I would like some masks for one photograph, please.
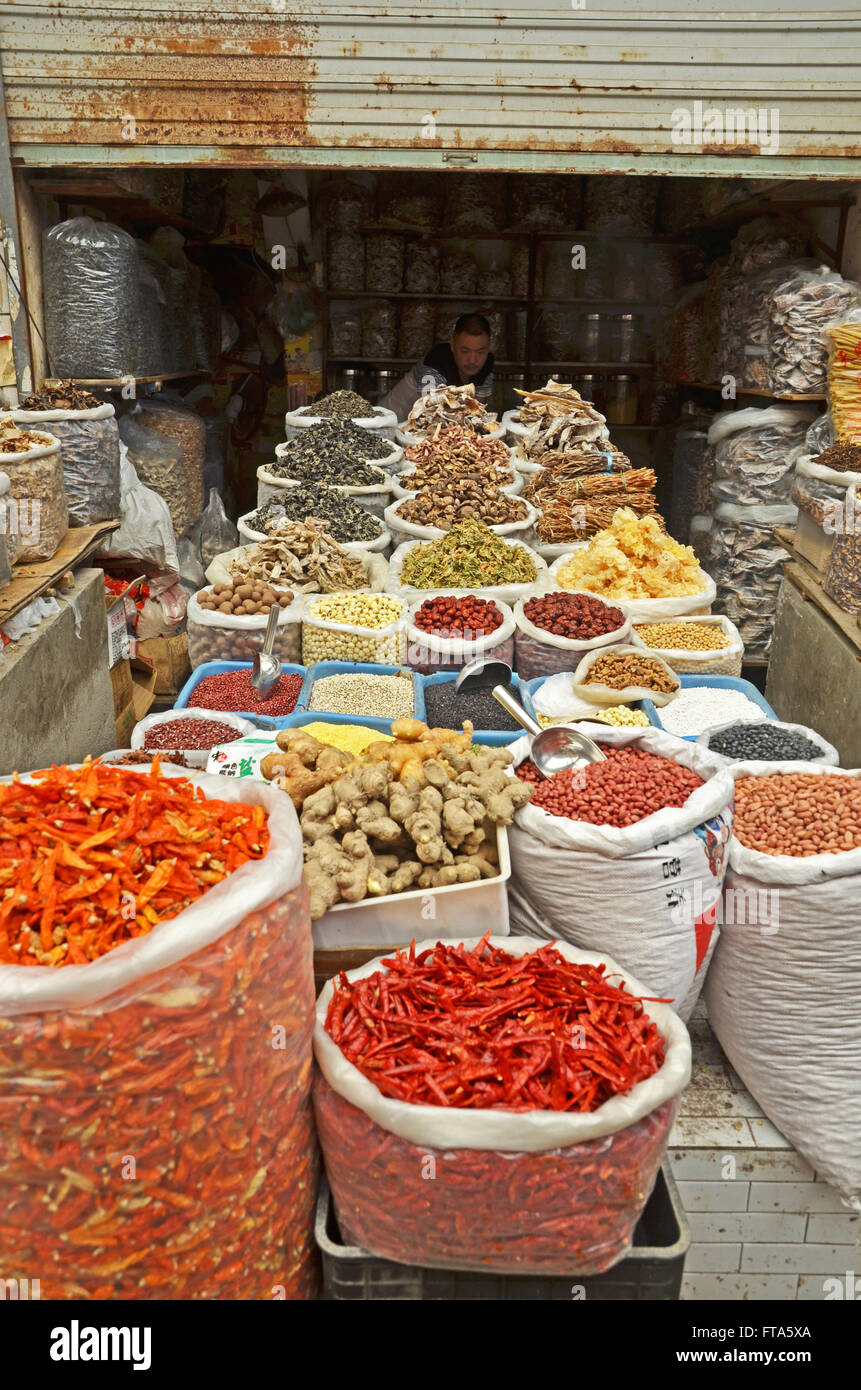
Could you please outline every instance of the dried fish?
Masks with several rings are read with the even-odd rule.
[[[771,390],[780,396],[791,394],[821,394],[825,392],[827,381],[827,341],[824,335],[825,326],[847,314],[861,299],[861,287],[824,268],[816,271],[804,270],[787,279],[773,291],[769,303],[771,324],[768,337]]]

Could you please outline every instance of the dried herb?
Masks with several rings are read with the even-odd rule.
[[[369,419],[374,416],[375,408],[368,400],[352,390],[338,390],[314,402],[307,410],[307,414],[324,418],[347,420],[348,419]]]
[[[39,391],[31,393],[21,401],[20,408],[27,411],[48,410],[87,410],[101,407],[105,403],[92,393],[77,386],[71,381],[45,380]]]
[[[344,493],[321,484],[304,484],[298,487],[284,490],[283,495],[264,504],[246,520],[251,530],[278,538],[280,524],[284,522],[315,521],[341,543],[377,540],[383,530],[381,521],[363,508]]]
[[[402,569],[403,582],[420,589],[441,588],[479,588],[498,585],[532,583],[538,577],[534,556],[525,546],[509,545],[480,522],[468,519],[453,526],[446,536],[426,544],[418,544],[406,554]]]

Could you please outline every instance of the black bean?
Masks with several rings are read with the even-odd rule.
[[[520,727],[498,702],[488,688],[459,693],[455,689],[455,685],[452,681],[425,686],[426,722],[432,727],[445,727],[459,729],[465,719],[470,720],[476,730],[513,731]],[[518,699],[517,691],[509,686],[510,693]]]
[[[761,722],[742,722],[709,737],[709,750],[738,761],[747,760],[772,761],[814,760],[822,757],[822,749],[803,735],[777,727],[769,719]]]

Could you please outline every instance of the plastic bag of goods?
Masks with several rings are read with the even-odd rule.
[[[414,302],[406,302],[401,306],[398,343],[398,354],[405,359],[421,359],[428,350],[428,345],[433,338],[436,315],[436,306],[433,301],[419,300]]]
[[[329,353],[335,357],[360,357],[362,349],[362,322],[359,309],[347,309],[342,311],[331,313],[329,323]]]
[[[331,231],[327,239],[327,282],[329,290],[339,292],[363,292],[365,273],[365,238],[359,233],[352,231]]]
[[[684,405],[682,417],[674,428],[671,447],[673,476],[672,481],[672,499],[668,523],[671,536],[688,539],[692,517],[711,505],[711,478],[698,505],[698,480],[702,473],[708,448],[707,433],[713,412],[686,411]]]
[[[476,174],[458,172],[446,176],[445,189],[446,194],[443,224],[447,232],[460,231],[499,231],[505,226],[506,180],[502,174]]]
[[[390,232],[378,232],[367,237],[365,241],[365,289],[386,294],[399,293],[403,287],[405,242],[403,236]]]
[[[618,175],[587,176],[585,199],[585,227],[590,231],[607,231],[616,234],[648,235],[654,232],[658,187],[654,179],[644,176]]]
[[[262,585],[230,584],[204,589],[189,598],[187,609],[188,653],[192,668],[213,661],[251,662],[261,650],[272,601],[281,608],[272,649],[273,655],[285,663],[300,664],[301,627],[303,604],[301,599],[287,602],[288,595],[283,592],[279,595]]]
[[[200,547],[201,557],[204,567],[208,566],[216,556],[235,546],[239,535],[235,524],[227,517],[222,499],[217,490],[211,488],[206,508],[202,514],[200,530]]]
[[[722,504],[716,507],[709,537],[709,548],[706,563],[717,587],[717,605],[736,626],[748,655],[764,655],[769,648],[784,564],[791,557],[775,537],[775,528],[793,526],[798,510],[791,506],[737,506]]]
[[[62,389],[44,390],[25,398],[21,408],[12,413],[14,420],[25,428],[46,428],[61,442],[61,459],[71,527],[85,526],[120,517],[120,466],[119,433],[113,404],[100,402],[88,393],[69,392],[72,399],[81,394],[93,403],[83,408],[59,408],[50,404],[53,399],[63,399]]]
[[[404,274],[404,288],[407,293],[422,294],[438,292],[440,281],[440,247],[416,239],[406,243]]]
[[[662,1161],[679,1094],[690,1076],[690,1044],[685,1027],[664,1004],[632,999],[649,992],[611,958],[560,945],[538,947],[533,940],[488,937],[454,943],[426,941],[388,958],[380,958],[326,985],[318,1001],[314,1039],[318,1068],[314,1089],[316,1119],[339,1225],[345,1240],[384,1258],[431,1267],[588,1275],[608,1269],[624,1257]],[[400,1079],[394,1063],[384,1076],[363,1063],[368,1033],[354,1028],[356,1005],[379,984],[387,1013],[401,997],[417,998],[409,1015],[419,1023],[441,1017],[430,990],[448,1005],[450,1018],[483,980],[497,981],[503,1001],[493,1010],[497,1023],[464,1024],[463,1056],[455,1062],[416,1028],[419,1063]],[[534,999],[542,1019],[556,989],[565,991],[564,1013],[578,1038],[590,1037],[585,1049],[567,1041],[558,1056],[549,1049],[496,1047],[498,1032],[521,998]],[[591,1070],[591,1022],[583,1002],[587,971],[598,1015],[616,1006],[644,1044],[641,1063],[632,1068],[629,1043],[613,1048],[613,1072]],[[464,1072],[460,1105],[456,1100],[459,1072]],[[516,1094],[519,1109],[501,1108]],[[501,993],[514,975],[519,984]]]
[[[680,1016],[687,1019],[696,1003],[718,935],[717,915],[732,825],[732,777],[716,757],[694,743],[686,743],[660,730],[584,723],[578,727],[605,748],[608,762],[591,764],[580,773],[560,773],[537,789],[531,802],[519,811],[508,833],[513,872],[509,895],[512,930],[592,949],[608,949],[656,995],[671,1002]],[[529,741],[523,737],[510,747],[517,767],[528,761]],[[540,804],[549,796],[551,808],[562,791],[558,814]]]
[[[198,297],[192,319],[195,348],[195,362],[197,367],[212,374],[217,368],[220,356],[221,330],[221,305],[219,296],[210,277],[202,273]]]
[[[401,664],[406,658],[406,606],[403,601],[388,594],[344,592],[307,599],[304,607],[302,627],[302,663],[309,667],[318,661],[330,660],[391,665]]]
[[[128,460],[139,482],[160,497],[168,509],[175,537],[179,538],[190,525],[188,482],[180,445],[144,425],[143,416],[133,411],[121,417],[119,425],[120,438],[127,451]]]
[[[856,487],[852,486],[847,490],[841,526],[835,531],[833,543],[823,583],[823,589],[841,608],[850,613],[861,612],[861,501],[858,497]]]
[[[0,821],[29,824],[34,856],[45,866],[37,899],[7,916],[0,960],[0,1101],[5,1267],[13,1278],[39,1272],[42,1297],[57,1299],[190,1299],[223,1296],[306,1299],[317,1295],[313,1229],[317,1158],[310,1099],[314,994],[309,910],[297,820],[287,798],[262,783],[235,784],[196,773],[192,784],[177,771],[95,765],[39,772],[37,796],[27,779],[0,787]],[[143,856],[136,868],[103,874],[90,844],[72,832],[77,795],[86,796],[115,845]],[[193,847],[171,828],[177,817],[195,830]],[[41,914],[42,932],[27,933],[21,923]],[[34,960],[30,969],[18,964],[24,951]]]
[[[11,415],[0,416],[0,469],[9,479],[9,487],[2,504],[7,537],[12,537],[13,562],[29,563],[50,559],[58,548],[68,528],[68,511],[59,440],[47,431],[16,425]]]
[[[390,223],[417,228],[425,232],[438,226],[442,211],[443,186],[439,175],[418,171],[398,171],[394,173],[381,173],[379,182],[377,215],[380,222]]]
[[[135,375],[138,370],[138,256],[134,238],[117,226],[80,216],[48,228],[43,235],[43,291],[47,349],[54,373],[60,378],[103,379]]]
[[[373,196],[371,190],[364,185],[341,175],[334,175],[328,179],[316,193],[314,200],[314,218],[317,225],[325,225],[334,229],[356,231],[368,223],[373,215]]]
[[[568,225],[568,186],[570,176],[549,174],[527,174],[511,180],[511,218],[513,228],[558,231],[563,230]]]
[[[285,543],[282,549],[273,541],[237,547],[216,557],[206,569],[205,579],[211,584],[231,584],[237,578],[244,582],[257,577],[279,593],[286,590],[302,593],[343,590],[347,576],[343,565],[336,565],[337,552],[331,557],[331,564],[326,566],[323,551],[329,548],[319,534],[305,534],[301,557]],[[356,590],[382,591],[388,574],[388,562],[382,555],[367,552],[349,556],[350,567],[358,566],[354,573]],[[302,559],[307,559],[307,565],[303,566]],[[315,546],[317,552],[309,557]]]
[[[362,311],[361,344],[362,356],[370,359],[381,358],[394,358],[397,354],[398,330],[398,318],[396,305],[385,300],[367,302]]]
[[[855,1210],[861,1210],[861,1020],[856,1006],[861,979],[861,936],[858,931],[859,876],[861,872],[861,790],[858,773],[805,762],[738,764],[731,769],[735,776],[736,821],[725,887],[722,934],[705,989],[710,1022],[724,1052],[747,1088],[787,1140]]]
[[[180,402],[161,400],[144,400],[138,407],[140,423],[146,428],[178,444],[181,450],[183,465],[187,474],[190,521],[194,522],[203,510],[205,498],[204,489],[204,474],[206,435],[206,427],[203,419]]]
[[[574,694],[599,706],[611,706],[648,699],[659,708],[671,703],[680,690],[680,681],[668,664],[654,655],[646,656],[642,649],[630,644],[618,644],[609,649],[593,649],[583,655],[575,670]]]
[[[171,371],[171,353],[168,343],[171,327],[168,310],[168,268],[147,243],[136,240],[138,259],[138,319],[137,323],[138,355],[137,373],[141,376],[155,376]]]
[[[223,712],[211,716],[197,708],[168,711],[149,715],[135,725],[130,738],[131,750],[157,752],[162,761],[171,761],[170,753],[179,752],[190,767],[206,769],[211,748],[260,732],[251,721],[233,713]]]
[[[724,615],[705,615],[697,617],[681,616],[664,623],[636,623],[632,629],[630,639],[633,646],[659,657],[677,674],[716,674],[740,677],[744,652],[744,645],[735,625]]]
[[[121,490],[120,512],[121,526],[102,542],[98,553],[116,558],[139,559],[161,570],[180,571],[174,529],[168,504],[158,492],[145,486],[139,478],[131,461],[128,448],[121,438],[120,443],[120,468]]]
[[[513,609],[517,629],[515,638],[516,668],[521,680],[528,680],[570,670],[577,665],[583,653],[592,649],[627,641],[630,633],[630,622],[623,609],[589,595],[557,591],[519,600]],[[583,637],[567,636],[569,632],[582,631]]]
[[[462,598],[440,593],[429,596],[412,606],[408,615],[407,650],[406,663],[423,674],[461,668],[477,658],[501,661],[514,668],[514,642],[515,624],[514,615],[509,605],[498,601],[490,602],[477,596]]]
[[[770,327],[768,336],[770,388],[776,395],[825,393],[827,383],[828,341],[824,333],[826,325],[840,320],[861,301],[861,287],[827,266],[816,269],[806,269],[794,274],[772,291],[769,301]]]
[[[714,459],[714,481],[711,492],[715,501],[742,504],[764,503],[775,505],[788,499],[797,448],[802,445],[814,412],[803,407],[775,406],[762,410],[752,409],[724,412],[713,421],[707,437]]]

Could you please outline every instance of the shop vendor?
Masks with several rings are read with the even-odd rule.
[[[487,406],[492,392],[494,356],[490,351],[490,325],[484,315],[473,313],[463,315],[457,320],[450,341],[435,344],[378,404],[394,412],[400,422],[404,420],[419,397],[444,385],[462,386],[470,383],[474,386],[476,397]]]

